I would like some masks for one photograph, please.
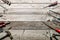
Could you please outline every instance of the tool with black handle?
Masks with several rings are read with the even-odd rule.
[[[3,2],[10,6],[11,4],[12,3],[8,0],[2,0]]]
[[[52,17],[57,19],[58,20],[59,20],[58,22],[57,20],[57,22],[60,23],[60,22],[59,22],[60,20],[60,18],[58,18],[50,14],[47,15],[51,16],[52,16]]]
[[[1,40],[6,39],[4,38],[8,37],[12,40],[13,38],[12,33],[11,35],[10,31],[5,31],[7,34],[1,38],[0,39]]]
[[[58,4],[57,0],[56,2],[54,2],[51,4],[45,7],[44,8],[56,6]]]
[[[7,28],[9,29],[5,31],[6,35],[1,38],[0,39],[1,40],[6,39],[4,38],[8,37],[11,39],[9,40],[13,40],[13,37],[10,31],[9,30],[13,27],[9,27],[11,28]]]
[[[56,14],[60,15],[60,13],[50,10],[48,10]]]

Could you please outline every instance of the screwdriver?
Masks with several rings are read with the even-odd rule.
[[[43,21],[44,24],[53,30],[60,34],[60,29],[58,28],[54,28],[48,25],[44,22]]]
[[[60,23],[60,22],[59,22],[60,20],[60,19],[60,18],[58,18],[50,14],[47,14],[57,19],[58,20],[59,20],[59,21],[56,21],[57,22]]]
[[[58,4],[57,0],[56,2],[54,2],[51,4],[45,7],[44,8],[56,6]]]
[[[50,10],[48,10],[56,14],[60,15],[60,13]]]
[[[4,23],[6,22],[2,21],[0,23],[0,28],[2,28],[9,24],[10,24],[10,22]]]

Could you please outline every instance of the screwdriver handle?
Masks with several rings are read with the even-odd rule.
[[[60,34],[60,29],[57,28],[54,30]]]

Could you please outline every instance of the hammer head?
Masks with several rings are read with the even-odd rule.
[[[9,32],[11,31],[4,31],[6,32],[8,37],[10,37],[11,40],[13,39],[13,37],[11,33]]]

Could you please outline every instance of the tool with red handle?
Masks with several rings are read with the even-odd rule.
[[[60,29],[58,28],[54,28],[48,25],[44,22],[43,21],[44,24],[53,30],[54,30],[58,33],[60,34]]]
[[[59,33],[60,35],[60,29],[59,28],[55,28],[55,31]]]
[[[1,28],[5,27],[5,23],[4,22],[0,22],[0,28]]]
[[[3,21],[1,21],[0,24],[0,28],[2,28],[9,24],[11,22],[6,23]]]

